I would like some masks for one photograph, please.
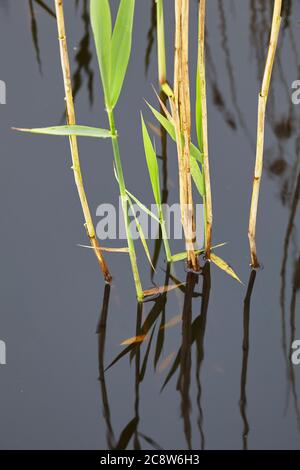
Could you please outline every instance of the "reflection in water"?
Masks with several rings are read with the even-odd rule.
[[[247,414],[247,396],[246,392],[247,378],[248,365],[249,347],[249,337],[250,315],[250,310],[251,298],[257,273],[256,270],[252,270],[250,276],[247,289],[246,295],[244,301],[243,329],[243,354],[241,375],[240,388],[240,412],[244,426],[243,431],[243,449],[246,450],[248,449],[248,442],[249,426]]]
[[[143,321],[143,314],[147,304],[138,303],[137,308],[135,335],[123,350],[111,363],[105,370],[104,365],[105,340],[110,287],[106,286],[105,290],[102,310],[98,328],[99,342],[99,373],[103,406],[103,413],[107,431],[107,442],[109,449],[127,449],[131,441],[134,449],[142,449],[141,440],[145,441],[149,446],[155,449],[161,449],[160,445],[152,438],[140,430],[140,386],[144,379],[148,368],[150,355],[155,336],[155,332],[158,327],[153,355],[154,369],[156,369],[163,349],[167,329],[178,324],[178,318],[174,317],[166,323],[166,308],[168,293],[163,294],[155,300],[149,312]],[[181,344],[171,367],[162,386],[162,391],[178,370],[178,376],[176,387],[180,395],[180,407],[184,433],[188,449],[192,449],[192,434],[190,393],[192,369],[192,345],[196,342],[196,355],[195,372],[197,387],[197,405],[199,413],[197,421],[200,437],[200,448],[205,449],[205,439],[203,427],[203,412],[201,404],[202,389],[200,375],[204,359],[204,341],[211,284],[210,271],[210,263],[206,263],[203,268],[201,276],[203,279],[200,314],[193,320],[193,299],[199,297],[199,293],[194,292],[200,277],[188,272],[185,285],[181,285],[179,289],[184,296],[183,307],[181,318],[181,329],[182,335]],[[117,442],[113,428],[105,379],[105,372],[125,357],[129,357],[131,363],[135,366],[134,381],[134,418],[126,425]],[[170,267],[168,265],[165,282],[166,286],[174,276],[170,274]],[[144,344],[146,349],[142,351]]]
[[[32,39],[36,55],[36,57],[40,73],[42,73],[42,66],[41,61],[39,44],[38,39],[38,27],[36,19],[35,12],[33,5],[33,0],[29,0],[29,6],[31,22],[31,29]]]
[[[199,415],[197,421],[200,434],[200,439],[201,441],[200,446],[201,450],[205,450],[205,437],[203,425],[203,411],[201,403],[202,389],[200,377],[202,367],[204,359],[204,342],[208,309],[210,296],[211,284],[210,263],[206,263],[203,269],[202,275],[203,275],[202,299],[201,304],[201,312],[198,318],[198,322],[199,324],[196,329],[196,344],[197,348],[196,363],[196,372],[197,394],[197,403]]]
[[[102,400],[103,408],[103,416],[106,424],[107,434],[106,432],[108,448],[111,449],[115,448],[115,439],[111,421],[111,416],[108,396],[105,378],[104,361],[105,346],[106,332],[107,320],[111,286],[106,284],[104,292],[102,309],[98,326],[97,330],[98,338],[98,352],[99,374],[99,378],[101,389]]]
[[[237,95],[237,88],[235,78],[234,71],[231,58],[229,42],[227,31],[226,12],[225,14],[224,3],[222,0],[218,0],[218,8],[220,19],[220,24],[221,44],[225,57],[225,62],[229,80],[231,96],[233,105],[238,117],[241,127],[244,131],[245,135],[251,146],[253,146],[252,138],[250,133],[247,127],[244,117],[239,105]]]
[[[156,14],[156,2],[155,0],[151,0],[151,8],[150,21],[151,19],[150,27],[147,34],[147,44],[145,56],[145,72],[147,76],[147,74],[149,67],[151,58],[151,54],[152,52],[156,34],[157,21]]]
[[[289,220],[284,241],[283,257],[281,269],[281,282],[280,299],[281,311],[282,333],[282,348],[286,365],[288,381],[289,385],[288,392],[292,391],[293,401],[299,428],[300,430],[300,414],[296,387],[294,367],[290,359],[291,346],[296,336],[296,297],[299,290],[299,247],[297,246],[296,227],[295,223],[300,195],[300,171],[298,175],[293,197],[291,202]],[[289,254],[291,242],[293,242],[293,249],[294,257],[292,291],[290,305],[290,335],[289,350],[287,347],[286,314],[286,287],[287,265],[289,258]],[[288,393],[288,398],[289,400],[290,393]],[[288,401],[286,406],[288,408]]]
[[[89,13],[88,0],[82,0],[82,10],[81,17],[84,29],[83,37],[80,41],[78,51],[75,56],[75,61],[77,65],[76,69],[73,75],[73,94],[75,99],[81,88],[82,87],[83,79],[82,75],[85,74],[87,82],[87,86],[90,104],[92,106],[94,99],[93,85],[94,75],[93,69],[91,68],[92,54],[90,48],[91,41],[90,38],[90,18]]]

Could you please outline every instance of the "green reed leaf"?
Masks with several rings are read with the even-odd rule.
[[[111,104],[114,109],[120,95],[128,65],[131,51],[132,41],[132,33],[134,16],[135,0],[121,0],[112,37],[111,48]]]
[[[144,232],[136,214],[134,207],[130,199],[129,201],[130,207],[135,220],[135,222],[142,244],[148,260],[153,270],[155,271],[155,269],[152,263],[151,257]]]
[[[90,5],[90,14],[93,33],[97,54],[101,78],[103,86],[106,107],[111,109],[111,53],[112,45],[111,47],[112,27],[111,13],[109,0],[91,0]]]
[[[56,126],[41,128],[26,129],[22,128],[12,128],[18,131],[39,134],[51,135],[60,136],[73,136],[71,135],[82,137],[107,138],[111,138],[112,136],[110,131],[105,129],[89,127],[87,126],[74,125],[72,126],[65,125],[61,126]]]
[[[146,102],[152,112],[156,118],[166,131],[172,139],[172,140],[176,141],[176,137],[175,128],[172,122],[171,122],[147,102]],[[203,155],[197,147],[192,143],[191,142],[190,148],[190,152],[192,157],[202,164],[203,162]]]
[[[203,175],[195,158],[191,157],[190,162],[190,164],[191,174],[196,187],[199,193],[203,198],[204,194],[204,186]]]
[[[142,126],[143,139],[145,154],[151,183],[155,201],[157,206],[161,206],[160,184],[159,179],[159,170],[157,161],[157,157],[150,138],[149,134],[142,115],[141,114]]]

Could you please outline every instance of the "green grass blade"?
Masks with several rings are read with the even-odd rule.
[[[161,125],[163,126],[166,131],[172,139],[172,140],[176,141],[176,137],[175,128],[173,124],[164,116],[153,107],[147,102],[146,102],[152,112]],[[203,155],[197,147],[192,143],[191,142],[190,151],[192,157],[193,157],[202,164],[203,162]]]
[[[93,33],[97,54],[101,78],[103,86],[106,106],[107,108],[111,108],[111,54],[112,26],[110,5],[108,0],[91,0],[90,7],[90,14]]]
[[[164,128],[173,140],[175,141],[176,139],[175,127],[174,126],[169,120],[153,107],[146,101],[147,104],[154,115],[159,122]]]
[[[199,71],[198,67],[197,66],[196,87],[196,105],[195,109],[196,115],[196,130],[198,143],[200,151],[203,152],[203,138],[202,119],[202,115],[201,94],[201,83]]]
[[[192,158],[191,156],[190,163],[191,174],[196,187],[201,197],[205,196],[204,195],[204,186],[203,173],[202,173],[196,160],[193,156]]]
[[[160,221],[158,217],[151,211],[140,201],[131,193],[127,190],[126,191],[127,195],[139,206],[142,211],[143,211],[152,218],[158,223],[160,223]]]
[[[157,161],[157,157],[150,138],[149,134],[142,115],[141,114],[142,126],[143,140],[146,158],[151,183],[155,201],[158,207],[162,206],[161,205],[160,184],[159,179],[159,170]]]
[[[72,135],[84,137],[105,138],[111,138],[112,136],[110,131],[105,129],[89,127],[85,126],[73,125],[75,126],[62,125],[64,126],[55,126],[43,128],[23,129],[25,128],[12,128],[22,132],[26,132],[38,134],[52,135],[59,136],[72,136]]]
[[[135,5],[135,0],[121,0],[112,37],[111,48],[111,65],[112,69],[111,80],[111,106],[114,107],[118,101],[124,80],[129,61],[131,51],[133,22]]]
[[[133,200],[140,208],[143,211],[148,215],[153,218],[156,222],[160,223],[160,221],[158,217],[151,211],[137,198],[129,191],[126,188],[126,193],[129,198]],[[115,166],[114,164],[114,174],[117,181],[119,182]]]
[[[136,226],[141,240],[142,244],[148,260],[153,270],[155,271],[155,269],[152,263],[151,257],[148,246],[146,240],[144,232],[136,214],[134,207],[130,199],[129,198],[129,202],[132,213],[134,217]]]

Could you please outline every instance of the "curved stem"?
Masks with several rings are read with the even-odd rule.
[[[69,136],[72,159],[72,168],[74,173],[74,177],[85,221],[85,227],[96,257],[103,273],[105,281],[110,283],[112,279],[100,247],[98,243],[85,191],[82,177],[77,140],[76,136]],[[75,125],[76,121],[73,96],[72,91],[71,77],[69,59],[66,35],[64,17],[63,0],[55,0],[55,5],[57,21],[58,33],[60,49],[61,63],[64,81],[67,120],[69,125]]]

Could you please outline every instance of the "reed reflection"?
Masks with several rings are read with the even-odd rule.
[[[248,436],[250,431],[247,413],[247,393],[246,389],[247,383],[248,363],[249,351],[250,323],[250,316],[251,298],[253,291],[254,286],[257,273],[257,270],[252,270],[249,278],[246,295],[244,301],[243,324],[243,343],[242,347],[243,351],[242,364],[240,384],[240,400],[239,404],[240,408],[240,412],[244,427],[243,428],[242,438],[243,442],[243,450],[248,450]]]

